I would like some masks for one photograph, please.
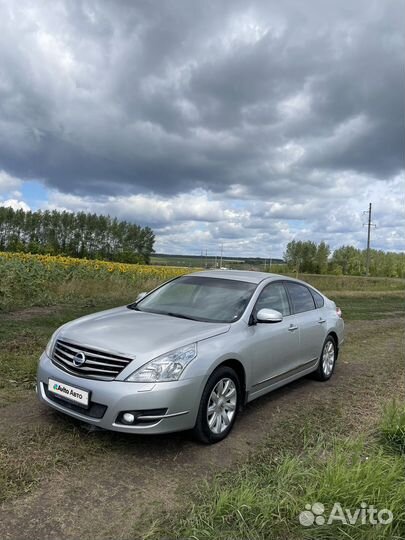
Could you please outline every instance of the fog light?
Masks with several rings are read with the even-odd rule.
[[[123,417],[123,421],[127,424],[132,424],[135,420],[135,416],[133,414],[129,413],[124,413],[122,419]]]

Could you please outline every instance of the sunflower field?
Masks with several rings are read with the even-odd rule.
[[[130,300],[141,291],[151,289],[160,283],[172,278],[189,272],[188,268],[165,267],[110,262],[95,260],[79,259],[61,256],[38,255],[19,253],[0,252],[0,310],[6,310],[23,307],[46,305],[67,301],[72,302],[83,300],[90,301],[109,298],[126,299]]]

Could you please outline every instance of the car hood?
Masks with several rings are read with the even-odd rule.
[[[195,321],[162,315],[137,311],[125,307],[121,307],[80,318],[65,325],[58,334],[58,338],[64,339],[85,346],[135,358],[147,357],[151,359],[179,347],[227,332],[231,325],[227,323],[211,323]]]

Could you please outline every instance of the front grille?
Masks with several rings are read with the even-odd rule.
[[[63,370],[80,377],[104,380],[114,380],[121,372],[133,359],[127,358],[106,352],[99,351],[73,344],[63,340],[57,340],[54,349],[52,356],[52,362]],[[76,366],[73,360],[81,352],[85,357],[85,362],[80,366]]]

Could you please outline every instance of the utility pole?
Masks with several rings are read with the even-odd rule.
[[[370,245],[371,231],[371,227],[376,227],[376,225],[371,222],[372,208],[372,204],[370,201],[368,211],[364,211],[363,214],[368,214],[368,219],[367,228],[368,226],[367,243],[366,264],[366,276],[369,276],[370,258]]]
[[[220,269],[222,268],[223,252],[223,243],[221,243],[221,248],[220,263]]]
[[[209,267],[208,266],[208,257],[207,248],[205,251],[205,268]]]

